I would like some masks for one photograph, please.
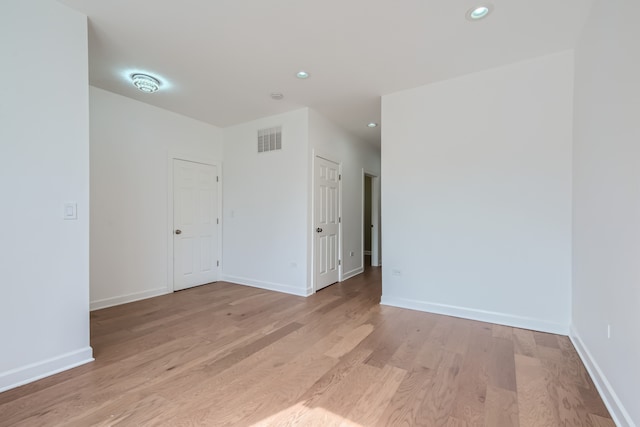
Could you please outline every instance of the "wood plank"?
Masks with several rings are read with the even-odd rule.
[[[398,348],[393,354],[387,363],[407,371],[411,369],[420,351],[430,335],[436,323],[437,319],[434,315],[434,319],[426,319],[415,325]]]
[[[457,419],[462,420],[469,426],[484,426],[487,385],[488,381],[488,374],[489,358],[492,340],[490,335],[479,334],[469,337],[468,350],[464,356],[463,365],[460,374],[459,387],[454,406],[451,415]]]
[[[387,365],[381,371],[378,378],[375,379],[347,415],[346,418],[351,421],[363,426],[375,425],[381,417],[389,403],[407,374],[406,370]]]
[[[332,394],[337,385],[358,366],[362,364],[369,356],[372,350],[364,349],[355,349],[346,355],[330,370],[321,377],[310,387],[306,391],[300,398],[301,401],[305,401],[308,405],[315,406],[320,399],[325,395]]]
[[[492,386],[487,387],[487,396],[485,406],[486,410],[484,424],[489,427],[519,427],[519,411],[517,402],[518,398],[517,393],[507,390]]]
[[[464,421],[453,417],[449,417],[447,422],[446,427],[468,427],[467,423]]]
[[[553,401],[547,390],[547,373],[538,359],[520,355],[515,355],[515,361],[517,377],[517,392],[519,415],[519,427],[556,427],[561,425],[557,410],[557,402]]]
[[[358,401],[366,392],[372,383],[382,375],[382,370],[365,363],[357,366],[340,382],[333,388],[332,393],[322,395],[316,402],[314,406],[322,408],[334,414],[340,415],[342,417],[347,417],[351,409],[356,405]]]
[[[610,415],[595,386],[590,387],[592,388],[586,388],[578,387],[578,392],[579,392],[586,409],[591,414],[599,416],[603,418],[611,418]]]
[[[339,358],[352,350],[365,338],[374,330],[374,326],[370,324],[364,324],[354,329],[347,334],[347,336],[324,354],[330,357]]]
[[[568,383],[563,383],[558,376],[552,374],[547,377],[549,382],[547,389],[551,398],[556,406],[558,415],[561,425],[574,426],[572,425],[587,426],[592,426],[592,422],[587,411],[583,400],[577,388]]]
[[[542,346],[546,347],[560,349],[559,345],[558,340],[556,335],[548,333],[533,331],[534,340],[538,346]]]
[[[448,351],[463,355],[467,353],[471,331],[470,325],[467,320],[456,318],[452,318],[452,327],[443,347]]]
[[[616,426],[612,419],[603,417],[596,415],[591,414],[590,416],[590,420],[593,424],[594,427],[616,427]]]
[[[407,310],[401,310],[397,315],[388,317],[382,322],[374,333],[370,335],[370,339],[362,344],[369,345],[373,345],[375,348],[370,357],[366,363],[376,367],[381,368],[386,365],[406,339],[413,329],[413,324],[412,319],[415,319],[415,313]]]
[[[445,352],[431,383],[423,400],[416,413],[415,421],[415,425],[422,425],[437,426],[446,424],[451,413],[456,399],[456,394],[459,387],[460,377],[460,373],[462,365],[462,356],[457,353]]]
[[[537,347],[532,331],[516,328],[513,329],[513,334],[514,350],[516,354],[520,354],[525,356],[534,357],[538,357]]]
[[[407,374],[389,403],[376,425],[380,426],[403,425],[411,426],[416,425],[415,419],[425,397],[429,390],[433,385],[433,374],[429,369],[423,368],[417,368]]]
[[[492,338],[492,343],[489,352],[488,377],[488,384],[511,391],[516,391],[516,369],[514,357],[514,345],[513,341],[502,338]]]
[[[507,326],[495,324],[492,327],[492,336],[496,338],[501,338],[511,340],[513,337],[513,328]]]

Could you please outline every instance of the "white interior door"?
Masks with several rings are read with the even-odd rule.
[[[218,199],[217,170],[216,166],[174,159],[173,164],[173,170],[174,242],[173,246],[174,250],[174,291],[213,282],[218,280],[218,230],[217,205]]]
[[[314,214],[315,222],[315,291],[339,281],[339,234],[340,230],[339,217],[340,208],[339,203],[339,165],[335,163],[320,157],[315,157],[314,178],[315,210]]]

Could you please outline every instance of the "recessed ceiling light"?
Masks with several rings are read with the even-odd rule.
[[[370,128],[374,128],[378,126],[378,124],[374,122],[371,122],[366,125]]]
[[[467,19],[472,21],[476,21],[484,18],[490,14],[493,8],[492,5],[483,5],[481,6],[475,7],[471,9],[467,12]]]
[[[296,73],[296,77],[299,79],[306,79],[310,77],[310,74],[307,72],[302,70]]]
[[[270,96],[273,100],[281,100],[285,97],[284,96],[282,93],[274,92],[275,93],[271,93]]]
[[[134,85],[141,91],[147,93],[153,93],[159,90],[160,86],[160,81],[154,77],[144,74],[138,73],[131,75],[131,80]]]

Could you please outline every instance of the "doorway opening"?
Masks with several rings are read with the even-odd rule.
[[[220,269],[220,220],[221,216],[220,185],[220,166],[217,162],[205,163],[196,159],[186,159],[169,156],[168,220],[169,245],[168,258],[168,291],[176,291],[218,281]]]
[[[363,220],[362,240],[363,254],[362,266],[368,265],[376,267],[381,265],[380,230],[380,208],[379,185],[379,177],[376,175],[363,170],[363,204],[362,206]]]
[[[313,190],[314,198],[313,218],[314,230],[314,263],[314,291],[317,291],[341,280],[341,262],[340,258],[341,238],[341,207],[340,186],[341,176],[340,163],[315,155],[314,160]]]

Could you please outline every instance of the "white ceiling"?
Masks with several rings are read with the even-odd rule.
[[[380,96],[401,90],[573,47],[593,0],[491,0],[495,11],[483,21],[473,22],[464,18],[468,9],[484,2],[469,0],[107,0],[60,0],[89,16],[90,83],[95,86],[222,127],[306,106],[314,108],[348,130],[373,144],[380,143],[380,129],[368,129],[367,122],[381,120]],[[125,76],[133,70],[145,71],[166,79],[168,88],[154,94],[144,94],[136,90]],[[295,78],[295,73],[302,69],[308,71],[312,77],[303,81]],[[286,98],[278,102],[269,98],[271,92],[282,92]]]

